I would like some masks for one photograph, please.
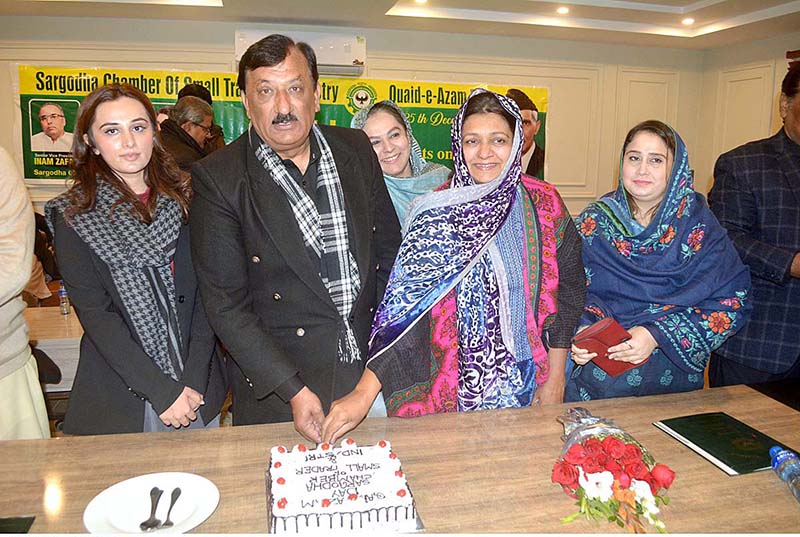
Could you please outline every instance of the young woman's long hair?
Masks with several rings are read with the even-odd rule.
[[[173,158],[163,147],[158,136],[158,125],[153,105],[143,92],[130,84],[109,84],[97,89],[87,96],[80,107],[74,131],[72,151],[71,176],[74,183],[69,192],[70,206],[65,213],[67,220],[70,216],[92,210],[95,206],[98,182],[105,181],[119,191],[120,197],[114,204],[114,208],[125,202],[131,202],[133,216],[148,224],[152,222],[157,202],[157,193],[167,196],[179,202],[185,220],[188,214],[188,208],[191,192],[189,177],[180,171]],[[94,149],[96,145],[91,130],[97,109],[101,104],[115,101],[125,97],[133,99],[141,103],[146,111],[153,134],[153,150],[151,158],[145,169],[144,180],[151,190],[151,194],[146,205],[138,197]]]

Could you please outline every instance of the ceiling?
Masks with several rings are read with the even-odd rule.
[[[463,33],[609,42],[637,45],[700,49],[717,48],[740,42],[751,41],[800,30],[800,0],[579,0],[560,2],[540,0],[430,0],[422,6],[414,0],[108,0],[104,2],[89,0],[3,0],[0,4],[0,15],[133,18],[261,23],[275,23]],[[570,8],[569,15],[560,15],[555,11],[561,6]],[[692,25],[684,25],[681,21],[689,16],[695,20]]]

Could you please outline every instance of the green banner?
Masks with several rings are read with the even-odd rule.
[[[148,95],[156,108],[174,104],[179,90],[187,84],[196,83],[208,87],[214,102],[214,121],[222,127],[227,144],[245,131],[249,124],[236,83],[237,74],[200,72],[127,70],[122,69],[19,66],[19,79],[24,171],[26,179],[50,179],[62,181],[68,177],[70,157],[69,149],[78,108],[84,97],[96,88],[108,83],[123,82],[136,86]],[[453,117],[476,85],[366,79],[324,78],[320,79],[321,108],[316,118],[318,123],[349,127],[352,117],[362,108],[376,101],[391,99],[405,110],[426,159],[452,167],[450,132]],[[527,94],[537,106],[541,127],[535,138],[537,146],[544,148],[549,95],[547,88],[514,86]],[[504,95],[510,86],[482,85],[478,85]]]

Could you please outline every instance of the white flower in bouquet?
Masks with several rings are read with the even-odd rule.
[[[608,471],[586,474],[580,468],[579,483],[584,490],[586,497],[590,499],[598,499],[602,502],[606,502],[612,497],[613,493],[612,487],[614,480],[613,474]]]
[[[651,524],[655,524],[656,519],[655,517],[660,511],[656,504],[655,498],[652,493],[650,485],[646,482],[633,479],[631,482],[630,488],[634,493],[635,499],[642,507],[644,516]]]

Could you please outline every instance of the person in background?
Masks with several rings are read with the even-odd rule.
[[[211,129],[203,149],[204,155],[208,155],[217,150],[225,146],[224,134],[222,128],[217,124],[212,122]],[[189,96],[197,97],[203,100],[213,107],[213,103],[211,93],[206,87],[199,84],[194,83],[185,85],[179,92],[178,95],[179,100],[184,97]],[[213,122],[213,110],[212,112],[212,120]]]
[[[368,364],[355,390],[334,403],[323,427],[323,441],[332,442],[358,425],[366,414],[376,394],[382,389],[389,416],[411,417],[432,413],[470,411],[562,403],[568,345],[584,304],[585,291],[580,253],[581,243],[567,209],[554,186],[521,173],[522,124],[518,108],[509,98],[476,88],[454,118],[452,136],[454,175],[451,184],[416,200],[407,218],[407,229],[383,300],[374,319]]]
[[[709,194],[710,206],[733,242],[741,258],[749,269],[753,281],[752,299],[754,310],[749,324],[712,354],[709,369],[710,386],[759,383],[800,378],[800,62],[794,62],[782,81],[779,109],[784,126],[776,134],[768,138],[748,143],[721,155],[715,165],[713,187]]]
[[[34,213],[35,219],[33,264],[30,278],[22,293],[23,299],[29,307],[39,307],[43,301],[51,297],[52,293],[47,285],[56,277],[60,279],[52,247],[52,237],[46,223],[45,217],[38,213]]]
[[[320,101],[320,86],[315,53],[310,46],[275,33],[251,45],[240,60],[238,84],[251,125],[237,140],[192,166],[192,183],[195,191],[190,218],[193,255],[209,320],[233,360],[228,361],[232,379],[233,425],[293,421],[297,431],[312,441],[320,441],[321,423],[331,402],[352,390],[363,370],[370,324],[400,242],[399,225],[375,155],[363,131],[314,124]]]
[[[422,155],[422,151],[412,132],[411,126],[404,112],[393,101],[385,100],[362,109],[352,118],[351,127],[361,129],[367,134],[380,163],[386,185],[401,224],[404,222],[411,201],[418,196],[432,191],[446,181],[450,170],[439,164],[426,162]]]
[[[41,106],[39,112],[39,119],[42,131],[36,134],[31,137],[31,151],[71,152],[73,140],[73,134],[65,131],[66,120],[63,108],[57,103],[48,102]]]
[[[638,365],[616,376],[610,376],[591,361],[596,355],[572,344],[572,360],[577,364],[568,381],[565,400],[571,401],[689,391],[703,388],[705,369],[711,352],[746,323],[751,309],[749,274],[736,253],[732,243],[708,207],[703,196],[695,192],[686,147],[680,137],[669,125],[650,119],[629,130],[622,147],[618,188],[587,207],[578,219],[583,245],[583,258],[588,286],[586,307],[581,322],[581,329],[605,317],[612,317],[630,333],[631,339],[609,348],[609,358]]]
[[[209,104],[196,97],[189,96],[179,99],[170,113],[170,117],[161,122],[159,135],[163,146],[172,156],[182,171],[190,173],[192,164],[204,157],[203,149],[210,136],[211,128],[213,124],[213,110]]]
[[[40,306],[41,301],[51,297],[52,294],[47,284],[48,282],[43,266],[38,258],[34,253],[33,258],[33,263],[30,278],[24,288],[22,294],[23,299],[28,306],[35,307]]]
[[[44,215],[35,211],[36,227],[34,253],[40,262],[44,271],[44,277],[47,282],[54,280],[60,280],[61,278],[54,252],[53,242],[53,238]]]
[[[169,118],[173,110],[174,106],[161,106],[157,111],[157,121],[160,125],[165,120]]]
[[[540,130],[541,122],[538,116],[538,109],[534,102],[521,90],[514,88],[510,88],[507,92],[505,96],[515,101],[521,112],[524,137],[524,141],[522,151],[522,167],[525,173],[530,176],[539,178],[543,178],[544,170],[545,151],[544,147],[537,145],[534,138]]]
[[[68,294],[84,330],[80,346],[80,356],[63,430],[71,434],[96,434],[161,431],[217,425],[226,390],[224,370],[214,337],[201,306],[189,245],[187,214],[191,192],[186,179],[158,141],[156,115],[148,98],[138,88],[125,84],[113,84],[100,87],[87,96],[79,109],[72,166],[73,187],[46,204],[46,214],[53,233],[59,265]]]
[[[11,156],[4,148],[0,147],[0,440],[31,439],[49,438],[50,434],[48,419],[41,386],[39,382],[37,366],[29,345],[27,325],[23,313],[26,305],[21,296],[24,287],[29,280],[34,248],[34,213],[24,181]]]

